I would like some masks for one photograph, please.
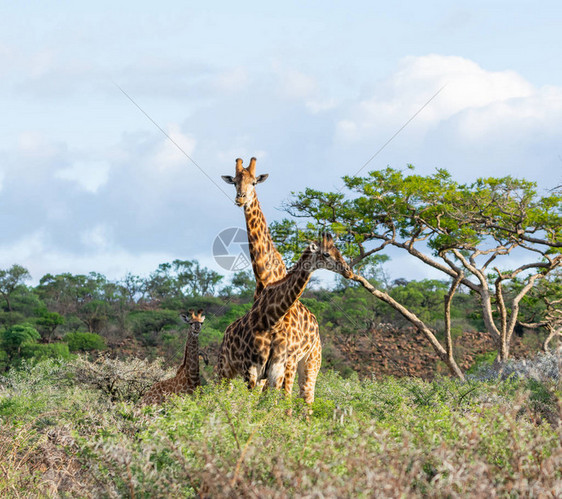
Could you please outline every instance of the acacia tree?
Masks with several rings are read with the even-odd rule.
[[[498,346],[498,361],[509,358],[509,345],[517,321],[520,301],[537,283],[562,263],[562,195],[554,193],[540,197],[534,183],[509,177],[480,179],[470,184],[457,184],[446,170],[438,170],[434,175],[422,176],[387,168],[361,177],[343,177],[347,192],[325,192],[309,189],[296,194],[285,204],[285,210],[294,217],[307,219],[338,232],[347,245],[352,266],[389,246],[399,248],[450,277],[452,283],[444,301],[445,323],[450,325],[450,302],[459,286],[465,286],[479,296],[486,329]],[[424,325],[364,279],[359,274],[356,280],[377,297],[388,303],[410,320],[428,339],[441,358],[456,372],[449,347],[442,347]],[[518,293],[509,297],[505,290],[506,284],[515,280],[523,283]],[[294,222],[285,220],[277,226],[285,230]],[[450,333],[446,331],[447,345],[450,341]]]

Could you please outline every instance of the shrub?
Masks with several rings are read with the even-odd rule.
[[[68,347],[71,352],[83,351],[81,352],[96,350],[104,350],[106,347],[105,340],[99,335],[95,333],[81,332],[78,331],[69,333],[64,336],[64,341],[68,343]]]
[[[489,367],[480,369],[476,374],[476,377],[481,380],[487,380],[499,377],[503,379],[512,378],[532,379],[543,382],[559,382],[562,378],[562,353],[543,353],[527,359],[511,359],[501,364],[495,364],[489,363]]]
[[[222,340],[224,335],[224,331],[217,330],[211,327],[206,327],[204,326],[199,336],[199,343],[201,348],[206,347],[210,345],[219,345]]]
[[[41,337],[35,328],[28,324],[19,324],[10,327],[0,333],[0,345],[7,354],[10,359],[12,359],[19,356],[23,344],[36,342]]]
[[[100,356],[96,361],[91,362],[80,356],[69,365],[69,369],[78,383],[100,390],[107,395],[114,401],[118,400],[137,401],[154,383],[172,375],[172,371],[168,371],[163,368],[161,359],[153,362],[136,358],[130,358],[125,361],[110,358],[106,356]]]
[[[7,353],[2,349],[0,349],[0,372],[1,372],[7,369],[9,365],[9,358]]]
[[[161,342],[160,335],[162,331],[179,325],[179,316],[177,312],[169,310],[148,310],[146,311],[134,311],[129,316],[129,320],[131,324],[134,335],[139,339],[147,346],[156,346]]]
[[[526,379],[462,382],[446,378],[427,382],[410,378],[362,380],[355,376],[345,379],[330,371],[320,372],[312,417],[299,398],[284,398],[273,392],[248,391],[241,378],[229,384],[210,384],[191,396],[173,397],[161,406],[136,407],[124,401],[111,402],[115,387],[130,388],[161,368],[138,359],[119,361],[102,357],[97,363],[78,358],[64,365],[51,360],[33,365],[23,362],[22,368],[0,378],[0,497],[194,497],[370,497],[559,497],[562,493],[562,425],[537,424],[528,402],[534,398],[557,408],[559,393],[548,395],[537,384],[529,394]]]
[[[496,350],[475,355],[473,365],[467,370],[467,374],[475,374],[480,371],[489,369],[493,364],[498,355]]]
[[[35,362],[41,361],[47,359],[61,359],[66,360],[70,358],[69,346],[65,343],[59,343],[45,344],[30,343],[22,345],[21,352],[21,356],[24,358],[31,359]]]

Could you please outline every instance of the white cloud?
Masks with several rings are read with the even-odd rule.
[[[91,250],[107,250],[110,246],[110,237],[109,230],[107,226],[102,224],[98,224],[92,228],[82,231],[80,239],[85,246]]]
[[[415,119],[410,128],[416,129],[423,134],[438,124],[459,114],[471,110],[482,110],[494,105],[498,111],[511,109],[523,100],[533,101],[540,92],[514,71],[487,71],[474,62],[461,57],[451,56],[429,55],[421,57],[408,57],[402,61],[397,71],[379,86],[372,96],[356,104],[338,124],[337,131],[338,137],[346,141],[354,141],[378,134],[381,128],[388,131],[389,124],[394,128],[405,122],[415,114],[440,88],[444,87],[440,93]]]
[[[507,137],[513,142],[521,140],[527,140],[535,133],[539,133],[545,137],[559,137],[562,130],[562,88],[550,87],[543,87],[524,97],[505,101],[496,101],[486,106],[467,109],[454,120],[459,136],[469,141],[482,144]]]
[[[154,166],[160,171],[164,171],[170,169],[174,169],[185,166],[186,161],[189,161],[185,155],[192,156],[196,146],[196,140],[190,135],[182,133],[179,126],[175,124],[172,124],[167,127],[167,133],[176,144],[172,143],[167,137],[163,137],[159,147],[154,156]],[[176,143],[186,154],[179,150]]]
[[[5,268],[15,263],[23,264],[31,260],[36,256],[42,253],[44,247],[45,235],[43,230],[38,230],[24,235],[14,242],[10,244],[0,246],[0,268]]]
[[[137,251],[133,253],[122,248],[115,247],[109,248],[91,248],[91,251],[83,252],[79,254],[53,247],[50,242],[45,231],[40,230],[23,236],[18,240],[8,245],[0,246],[0,268],[7,268],[15,263],[19,263],[29,270],[35,284],[47,273],[55,274],[68,272],[76,274],[94,271],[99,272],[114,280],[122,278],[129,272],[146,275],[155,270],[160,263],[172,261],[177,256],[163,251]]]
[[[58,178],[75,182],[85,191],[95,194],[102,186],[106,184],[109,176],[110,166],[106,161],[76,161],[68,168],[62,169],[55,172],[55,177]]]

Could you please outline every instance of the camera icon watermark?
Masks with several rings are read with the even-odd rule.
[[[212,254],[217,264],[222,268],[228,271],[237,272],[247,269],[251,264],[251,260],[247,233],[245,229],[235,227],[231,227],[221,231],[214,239],[212,247]]]

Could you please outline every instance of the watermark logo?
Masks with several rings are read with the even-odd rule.
[[[243,228],[232,227],[223,230],[217,235],[213,243],[212,250],[213,256],[218,265],[225,270],[235,272],[242,271],[248,268],[251,264],[247,232]]]

